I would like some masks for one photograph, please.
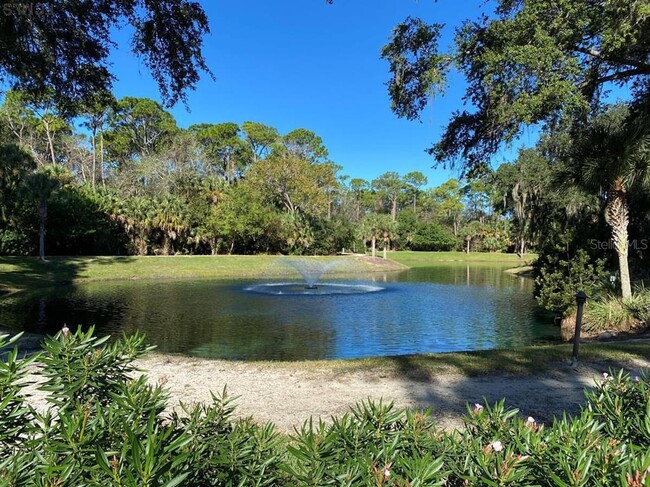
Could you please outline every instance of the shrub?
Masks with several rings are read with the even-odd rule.
[[[291,457],[286,468],[298,485],[313,486],[335,485],[358,486],[372,486],[395,485],[428,486],[443,485],[445,476],[441,454],[443,450],[442,435],[436,432],[427,414],[414,413],[396,409],[393,405],[369,401],[357,405],[340,418],[333,418],[331,425],[310,420],[294,435],[287,449]]]
[[[576,306],[575,296],[578,291],[584,291],[594,301],[605,292],[608,274],[605,270],[603,260],[592,260],[586,251],[578,249],[574,256],[562,255],[558,253],[546,254],[537,259],[533,265],[533,273],[535,277],[535,296],[539,304],[546,309],[564,316],[570,313]]]
[[[631,298],[625,301],[623,304],[627,311],[635,318],[644,324],[646,327],[650,325],[650,292],[643,287],[636,289]]]
[[[586,332],[594,334],[600,332],[612,330],[617,331],[626,331],[632,328],[638,321],[629,310],[625,303],[620,298],[613,296],[609,296],[603,299],[591,301],[586,304],[585,309],[582,329]]]
[[[141,335],[109,343],[93,336],[92,329],[46,339],[43,354],[21,359],[14,348],[0,364],[0,485],[17,486],[197,486],[431,486],[440,485],[641,486],[650,483],[650,387],[645,377],[633,377],[621,372],[609,375],[586,395],[586,403],[577,417],[557,419],[551,426],[538,425],[533,418],[521,418],[517,410],[506,408],[504,400],[493,405],[476,405],[468,410],[464,430],[446,433],[436,429],[429,414],[394,408],[393,404],[369,401],[356,405],[348,413],[330,423],[308,421],[290,437],[279,435],[272,424],[258,425],[250,419],[233,419],[234,405],[225,393],[213,396],[211,404],[181,405],[178,411],[166,414],[168,397],[160,385],[151,385],[134,369],[133,360],[148,350]],[[41,388],[48,393],[49,411],[35,411],[23,398],[27,370],[38,365],[45,381]],[[0,336],[0,348],[7,344],[7,336]]]
[[[628,331],[637,327],[646,327],[650,321],[650,293],[642,289],[634,293],[632,297],[625,300],[615,296],[610,295],[601,299],[591,300],[586,304],[583,325],[583,330],[588,333],[596,333],[613,330],[616,331]]]

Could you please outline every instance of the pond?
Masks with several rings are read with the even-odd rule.
[[[450,264],[391,273],[375,273],[355,277],[355,281],[323,280],[335,284],[349,284],[374,291],[348,294],[282,294],[255,292],[256,285],[281,283],[268,281],[134,281],[96,282],[16,295],[0,300],[0,324],[18,330],[54,335],[65,323],[71,328],[95,324],[99,334],[119,335],[139,330],[146,333],[149,342],[158,346],[159,351],[211,358],[246,360],[298,360],[348,358],[505,348],[558,340],[559,331],[547,316],[539,313],[532,296],[532,280],[506,273],[498,266]]]

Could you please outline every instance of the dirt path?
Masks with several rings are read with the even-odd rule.
[[[342,415],[352,404],[369,398],[395,402],[399,406],[414,408],[431,408],[437,424],[447,429],[462,426],[461,416],[466,412],[466,403],[484,402],[484,396],[490,404],[505,397],[509,406],[518,408],[523,416],[533,416],[537,421],[548,422],[564,411],[571,413],[576,412],[583,401],[584,388],[593,386],[595,380],[602,380],[602,374],[609,366],[583,366],[573,369],[565,364],[560,364],[551,372],[543,375],[523,376],[494,375],[470,378],[463,376],[442,376],[425,382],[401,377],[378,376],[367,372],[346,373],[318,370],[314,371],[298,370],[289,366],[273,366],[235,362],[205,360],[163,355],[152,355],[137,364],[148,373],[151,381],[164,383],[172,395],[171,403],[210,401],[210,391],[221,392],[226,384],[229,396],[237,396],[237,415],[250,416],[260,422],[273,421],[281,431],[290,431],[312,416],[327,419],[333,415]],[[634,374],[642,369],[650,370],[650,361],[639,361],[629,365]]]

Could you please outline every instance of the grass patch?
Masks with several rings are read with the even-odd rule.
[[[442,375],[461,375],[469,377],[496,374],[531,375],[546,371],[569,364],[572,352],[572,344],[558,344],[525,347],[509,350],[493,350],[466,352],[411,355],[344,360],[290,362],[257,362],[261,365],[313,372],[330,372],[336,374],[367,372],[375,376],[394,377],[407,377],[417,380],[427,381]],[[645,340],[631,340],[626,342],[584,343],[580,349],[580,365],[597,366],[603,369],[628,367],[636,360],[649,360],[650,344]]]
[[[67,283],[91,280],[166,279],[219,279],[287,277],[298,277],[297,271],[281,263],[282,258],[274,255],[221,255],[219,256],[152,256],[140,257],[136,256],[118,257],[51,257],[44,263],[35,258],[25,257],[0,257],[0,291],[8,292]],[[344,257],[309,257],[307,258],[326,262],[334,259],[344,260],[346,264],[335,267],[328,271],[328,275],[340,275],[382,271],[403,270],[401,265],[384,261],[381,266],[373,263],[371,259],[353,256]]]
[[[424,252],[404,251],[388,252],[389,258],[395,261],[410,267],[425,267],[434,265],[443,262],[463,262],[497,264],[507,264],[512,267],[516,267],[528,265],[537,258],[537,254],[527,254],[524,259],[520,259],[516,254],[496,253],[484,253],[474,252],[469,254],[462,252]]]

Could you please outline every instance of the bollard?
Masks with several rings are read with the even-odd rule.
[[[584,305],[588,297],[583,291],[579,291],[576,295],[577,310],[575,330],[573,344],[573,350],[571,366],[576,366],[578,362],[579,343],[580,339],[583,310]]]

